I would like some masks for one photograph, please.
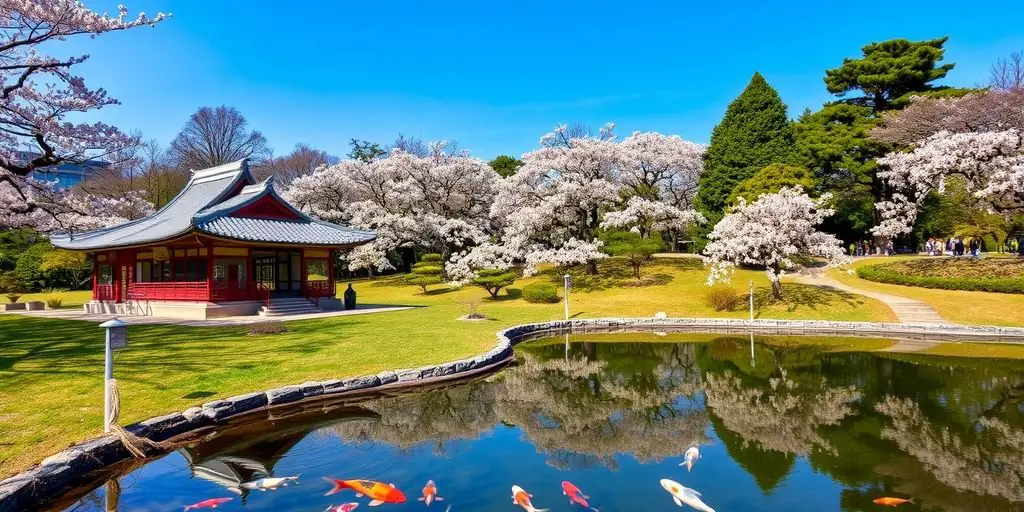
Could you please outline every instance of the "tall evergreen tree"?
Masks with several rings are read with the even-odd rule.
[[[722,121],[714,128],[705,158],[705,169],[698,183],[697,201],[702,210],[710,216],[712,220],[718,218],[726,206],[728,198],[738,184],[751,177],[759,170],[773,163],[790,163],[793,159],[793,132],[787,117],[786,106],[775,89],[771,87],[760,73],[755,73],[744,91],[729,105]]]
[[[869,107],[876,113],[895,107],[901,109],[901,98],[911,93],[918,93],[934,89],[932,82],[944,77],[956,65],[952,63],[938,65],[945,53],[944,45],[948,37],[922,41],[910,41],[906,39],[894,39],[866,45],[862,49],[863,58],[855,59],[846,58],[840,67],[826,71],[825,81],[828,91],[841,97],[853,91],[860,91],[864,96],[852,98],[848,102]]]

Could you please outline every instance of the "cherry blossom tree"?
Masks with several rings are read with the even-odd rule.
[[[492,228],[489,213],[492,199],[500,178],[484,161],[470,157],[465,152],[446,152],[448,144],[444,141],[431,144],[427,155],[419,156],[396,148],[388,156],[369,160],[347,160],[295,179],[285,194],[300,207],[325,220],[345,222],[357,227],[376,230],[378,236],[374,242],[355,249],[348,257],[349,268],[374,268],[381,271],[392,267],[387,253],[403,247],[419,247],[440,253],[446,262],[453,253],[486,241]]]
[[[1015,128],[1010,130],[957,133],[942,131],[923,140],[911,152],[893,152],[877,160],[882,167],[878,174],[894,192],[891,200],[876,203],[883,220],[873,231],[880,236],[895,236],[910,232],[916,220],[918,210],[931,191],[944,192],[947,180],[956,177],[962,180],[981,205],[993,211],[1011,212],[1024,210],[1024,137]]]
[[[793,256],[815,256],[824,258],[829,266],[848,264],[850,260],[841,247],[841,243],[835,236],[821,232],[817,229],[825,219],[835,213],[828,205],[832,195],[827,193],[816,199],[810,198],[800,187],[784,188],[775,194],[764,194],[750,204],[744,199],[717,224],[709,235],[710,243],[704,248],[712,266],[707,284],[729,280],[734,267],[744,265],[763,266],[772,286],[773,296],[778,300],[782,294],[780,278],[786,271],[794,266]]]
[[[596,261],[606,256],[601,251],[597,233],[600,228],[632,229],[646,237],[657,231],[678,230],[704,219],[690,207],[701,170],[703,147],[678,138],[654,133],[635,133],[621,142],[615,142],[614,125],[608,124],[595,136],[580,128],[562,125],[540,139],[541,148],[522,156],[523,164],[516,173],[503,181],[490,212],[500,230],[500,243],[505,249],[502,255],[524,263],[524,272],[531,275],[540,264],[572,265],[585,264],[591,273],[596,272]]]
[[[162,13],[150,17],[143,13],[129,19],[127,8],[121,6],[115,16],[96,13],[75,0],[3,0],[0,4],[0,61],[0,135],[0,183],[4,184],[4,200],[6,204],[19,203],[16,209],[41,207],[43,203],[30,199],[35,196],[34,185],[18,179],[65,162],[80,162],[105,155],[135,143],[134,139],[112,126],[102,123],[73,122],[66,119],[119,103],[102,89],[89,89],[83,78],[73,73],[75,66],[87,60],[88,56],[53,57],[44,52],[60,47],[58,43],[77,36],[92,37],[109,32],[156,24],[168,16]],[[22,193],[16,190],[26,185],[31,189]]]
[[[54,182],[43,181],[29,177],[22,177],[7,173],[6,180],[0,181],[0,227],[28,227],[47,234],[67,234],[73,236],[77,233],[118,224],[154,213],[154,206],[137,193],[129,192],[119,197],[113,198],[89,194],[82,190],[67,190],[56,187]]]

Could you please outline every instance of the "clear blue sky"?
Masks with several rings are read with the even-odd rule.
[[[104,87],[124,104],[101,111],[101,119],[168,144],[197,106],[226,104],[237,107],[268,139],[276,154],[287,153],[300,141],[342,156],[351,137],[387,143],[400,133],[429,140],[450,139],[483,159],[504,153],[517,155],[535,148],[538,138],[558,123],[582,122],[596,127],[609,120],[617,123],[620,136],[638,130],[676,134],[704,143],[728,104],[742,89],[754,71],[760,71],[779,90],[793,117],[830,99],[822,81],[824,70],[839,65],[845,56],[858,56],[861,45],[894,37],[921,39],[949,35],[947,60],[958,64],[945,83],[961,87],[985,83],[992,61],[1024,49],[1024,1],[1011,0],[969,3],[942,0],[863,3],[811,1],[599,2],[590,1],[532,2],[518,1],[362,2],[124,0],[131,12],[173,11],[174,17],[158,26],[62,44],[62,51],[81,51],[93,56],[80,70],[92,87]],[[91,8],[114,11],[118,2],[86,1]]]

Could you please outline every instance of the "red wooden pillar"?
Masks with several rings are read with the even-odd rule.
[[[334,267],[335,263],[335,249],[328,249],[328,281],[329,293],[331,297],[336,296],[335,273]]]
[[[253,248],[247,248],[246,273],[246,280],[245,287],[250,299],[260,299],[258,285],[255,281],[255,274],[254,263]]]
[[[300,287],[304,296],[309,297],[310,293],[307,282],[308,278],[308,271],[306,261],[305,249],[300,249]]]
[[[214,263],[213,246],[207,248],[207,276],[206,280],[207,292],[207,301],[209,302],[213,300],[214,276]]]
[[[98,261],[98,254],[94,253],[92,262],[93,266],[92,285],[92,300],[97,300],[98,294],[98,270],[99,266]]]

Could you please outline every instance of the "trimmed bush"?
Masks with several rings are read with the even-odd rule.
[[[709,288],[705,295],[705,303],[716,311],[732,311],[738,308],[743,301],[744,297],[734,288],[731,286],[719,284]]]
[[[557,286],[553,283],[541,282],[537,282],[525,286],[522,291],[522,296],[527,302],[534,303],[555,303],[559,301],[558,290]]]
[[[407,284],[419,286],[422,290],[426,295],[428,286],[442,283],[443,265],[441,261],[441,256],[437,254],[430,253],[422,255],[420,262],[413,265],[411,269],[411,273],[405,276],[404,280]]]
[[[496,298],[502,288],[512,285],[517,277],[516,271],[512,269],[484,269],[477,272],[477,277],[472,280],[472,283],[487,290],[492,298]]]
[[[881,283],[937,289],[995,292],[999,293],[1024,294],[1024,279],[1007,277],[954,277],[935,275],[922,275],[901,273],[890,264],[883,264],[862,267],[857,270],[858,276],[863,279]]]
[[[63,301],[62,297],[55,295],[51,295],[46,298],[45,302],[47,309],[58,309],[62,307]]]

